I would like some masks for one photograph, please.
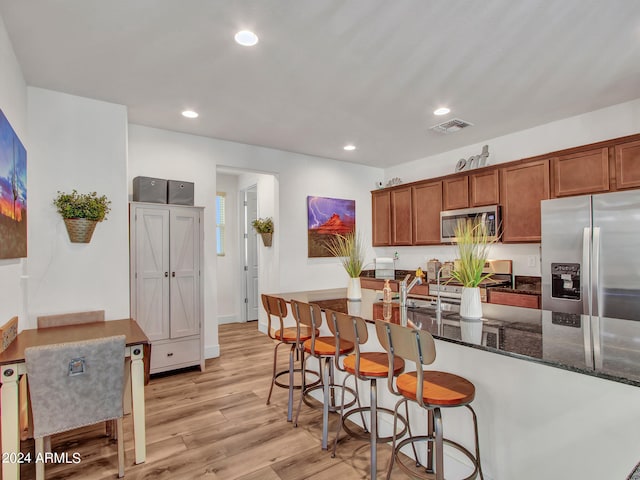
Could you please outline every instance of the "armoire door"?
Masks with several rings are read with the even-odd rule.
[[[170,326],[170,338],[176,338],[200,334],[199,313],[199,276],[200,272],[199,245],[199,214],[198,210],[188,209],[172,208],[170,212],[170,269],[171,273],[170,302],[171,321]]]
[[[151,341],[165,339],[169,337],[169,236],[169,210],[135,208],[135,223],[137,243],[136,248],[136,290],[137,294],[135,318]]]

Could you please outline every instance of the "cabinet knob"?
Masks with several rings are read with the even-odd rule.
[[[167,353],[167,355],[168,357],[172,357],[174,355],[172,354],[174,353],[171,352]]]
[[[166,279],[168,276],[168,272],[164,272],[164,275]]]
[[[175,272],[176,271],[172,272],[172,277],[175,277]]]

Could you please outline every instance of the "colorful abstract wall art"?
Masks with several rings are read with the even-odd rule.
[[[0,109],[0,259],[27,257],[27,177],[26,150],[4,114]]]
[[[333,235],[343,235],[355,231],[355,200],[350,200],[311,196],[307,196],[308,222],[308,257],[332,257],[326,246]]]

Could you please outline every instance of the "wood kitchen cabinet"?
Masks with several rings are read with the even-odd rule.
[[[440,244],[441,240],[440,231],[440,213],[442,209],[442,181],[423,183],[418,185],[412,186],[412,214],[413,236],[413,245],[419,245]]]
[[[491,288],[487,288],[487,299],[488,303],[537,309],[540,309],[540,295],[535,294],[511,292],[497,291]]]
[[[444,210],[455,210],[469,207],[469,192],[468,175],[443,179],[442,184],[443,197],[442,208]]]
[[[372,242],[373,246],[387,246],[391,245],[391,193],[389,190],[372,192]]]
[[[604,147],[557,157],[551,160],[552,193],[554,197],[559,197],[606,192],[610,190],[609,173],[609,161],[608,148]]]
[[[481,171],[469,174],[469,202],[471,207],[492,205],[496,205],[500,203],[499,173],[499,169],[493,169],[486,171]]]
[[[549,198],[549,159],[543,159],[519,163],[501,168],[500,180],[502,207],[503,242],[539,242],[541,238],[541,216],[540,201]]]
[[[412,187],[398,188],[391,191],[391,237],[392,245],[413,245],[412,237],[413,233],[412,218]]]
[[[616,185],[617,189],[640,188],[640,141],[634,141],[621,144],[615,146],[615,158],[616,180]]]

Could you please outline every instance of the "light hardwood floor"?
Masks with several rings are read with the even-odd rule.
[[[347,438],[339,444],[336,459],[320,448],[321,426],[321,410],[303,405],[298,429],[286,421],[287,390],[275,387],[270,406],[265,404],[268,393],[274,344],[267,336],[258,332],[256,322],[245,324],[220,325],[219,330],[221,357],[207,361],[205,373],[194,370],[153,378],[146,389],[147,460],[145,464],[133,465],[133,442],[130,418],[125,418],[126,479],[295,480],[353,479],[368,478],[369,460],[369,445],[365,441]],[[52,439],[53,452],[79,453],[82,461],[76,465],[56,464],[46,466],[46,479],[104,479],[117,477],[116,443],[104,436],[104,424],[67,434],[61,434]],[[380,445],[378,449],[378,478],[385,478],[385,471],[390,452],[390,446]],[[22,465],[21,476],[25,479],[35,479],[34,465]],[[33,452],[33,440],[22,443],[23,452]],[[288,351],[281,346],[281,365],[287,365]],[[338,416],[332,413],[330,428],[334,431]],[[409,478],[395,470],[393,478]]]

